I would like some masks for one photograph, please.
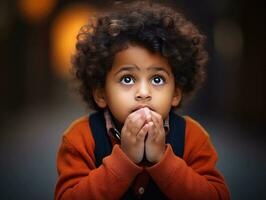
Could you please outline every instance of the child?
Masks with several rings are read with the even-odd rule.
[[[168,199],[203,200],[230,199],[229,191],[222,176],[215,167],[217,155],[208,135],[204,129],[195,121],[188,116],[184,117],[179,116],[173,112],[181,105],[183,97],[192,93],[204,79],[204,66],[208,57],[203,46],[204,38],[195,27],[180,14],[172,9],[161,5],[142,2],[136,2],[124,6],[98,17],[95,25],[91,24],[82,29],[78,37],[77,50],[73,63],[76,76],[80,83],[80,93],[91,108],[97,111],[89,116],[82,117],[73,123],[64,134],[61,146],[58,153],[57,164],[59,176],[55,192],[55,199],[59,200],[72,199]]]

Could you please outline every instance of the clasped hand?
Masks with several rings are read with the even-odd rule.
[[[157,113],[147,108],[142,108],[130,114],[127,118],[122,129],[121,134],[121,148],[125,153],[133,162],[138,163],[142,161],[144,157],[144,151],[147,160],[152,163],[156,163],[160,161],[165,151],[165,131],[163,125],[163,120],[161,116]]]

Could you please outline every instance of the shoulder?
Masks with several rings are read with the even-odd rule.
[[[79,149],[90,144],[90,148],[94,148],[94,141],[91,131],[89,123],[89,116],[86,115],[79,118],[72,122],[69,126],[65,131],[63,135],[63,140],[68,143],[72,146],[77,149]]]
[[[186,121],[185,140],[184,158],[187,157],[187,158],[199,151],[202,147],[206,145],[206,143],[211,144],[210,137],[206,130],[205,129],[200,123],[188,116],[184,116],[185,121]]]
[[[184,118],[186,122],[186,135],[189,136],[188,134],[192,135],[193,137],[205,139],[209,137],[209,135],[202,125],[198,122],[189,116],[184,116]]]
[[[65,137],[71,138],[75,136],[77,134],[79,134],[85,131],[88,131],[89,127],[88,127],[89,125],[88,120],[89,120],[88,116],[83,116],[73,121],[65,131],[64,134]]]

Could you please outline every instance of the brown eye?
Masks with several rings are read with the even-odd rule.
[[[123,76],[125,77],[122,77],[120,82],[123,84],[128,85],[134,84],[134,81],[132,77],[128,76]]]
[[[153,83],[151,84],[158,85],[163,85],[165,82],[164,78],[163,78],[159,76],[154,76],[156,77],[153,77],[151,82]]]

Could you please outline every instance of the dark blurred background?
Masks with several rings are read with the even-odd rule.
[[[81,25],[85,24],[89,16],[93,16],[99,10],[108,8],[112,1],[92,0],[0,0],[0,87],[1,91],[0,106],[0,173],[1,181],[0,185],[1,199],[52,199],[57,176],[56,169],[56,156],[63,132],[73,120],[87,113],[86,106],[75,92],[73,84],[69,75],[70,57],[74,52],[75,40],[76,35]],[[223,173],[230,188],[233,199],[266,199],[265,183],[266,177],[266,150],[265,121],[266,117],[265,72],[265,44],[265,8],[264,1],[197,0],[158,1],[156,2],[167,2],[183,11],[189,19],[193,21],[208,38],[207,48],[210,54],[210,61],[207,67],[208,75],[208,80],[195,98],[184,107],[180,112],[193,117],[197,120],[206,128],[210,135],[219,155],[218,168]]]

